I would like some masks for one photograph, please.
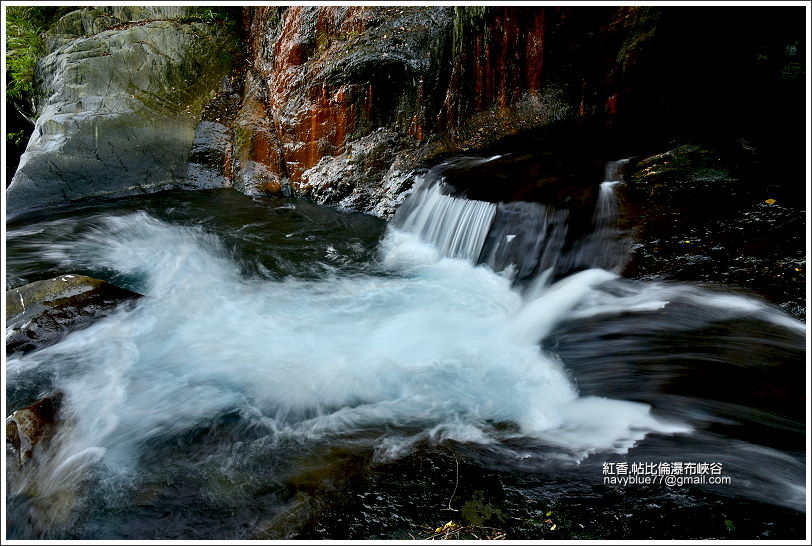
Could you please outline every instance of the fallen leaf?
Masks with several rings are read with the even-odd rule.
[[[555,524],[553,524],[550,529],[552,531],[556,529],[557,527],[557,525]]]
[[[766,199],[764,202],[770,205],[776,203],[776,200],[771,198],[770,199]]]

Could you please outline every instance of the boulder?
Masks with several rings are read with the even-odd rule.
[[[33,458],[36,448],[45,443],[53,435],[53,427],[57,419],[63,395],[57,392],[42,399],[29,406],[14,411],[6,420],[6,443],[12,450],[21,465],[27,464]]]
[[[236,41],[224,25],[208,24],[193,19],[172,17],[158,10],[120,10],[108,13],[104,10],[88,8],[67,14],[45,38],[52,50],[38,63],[35,83],[38,96],[36,126],[7,192],[7,211],[11,213],[72,202],[91,197],[124,195],[190,185],[186,178],[188,159],[202,108],[229,69]]]
[[[119,304],[141,297],[138,293],[118,287],[104,281],[81,275],[68,274],[48,280],[38,281],[6,292],[6,354],[25,353],[56,343],[70,330],[89,325],[94,320],[108,313]]]

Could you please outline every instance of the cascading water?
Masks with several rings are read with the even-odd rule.
[[[593,229],[582,243],[575,257],[575,265],[583,267],[598,267],[619,273],[626,263],[629,250],[625,235],[620,228],[618,215],[619,207],[619,194],[617,186],[624,183],[624,171],[629,159],[608,162],[605,169],[604,179],[599,186],[598,197],[593,220]]]
[[[399,229],[415,234],[421,240],[433,246],[445,257],[465,259],[474,263],[482,263],[519,281],[528,281],[542,274],[542,279],[549,279],[552,274],[559,277],[579,270],[596,267],[617,273],[621,271],[627,260],[628,244],[618,222],[619,195],[616,186],[624,182],[623,172],[629,159],[608,162],[605,169],[604,180],[600,185],[591,229],[586,236],[567,245],[569,215],[567,210],[557,210],[551,206],[533,202],[516,201],[497,204],[454,196],[454,189],[445,182],[444,171],[463,162],[467,168],[473,168],[502,157],[495,156],[487,159],[459,159],[449,164],[442,164],[425,174],[409,199],[398,212],[392,223]]]
[[[396,216],[371,260],[372,241],[346,226],[347,219],[318,218],[319,208],[300,203],[270,210],[256,205],[241,218],[238,208],[229,203],[224,219],[212,213],[196,219],[187,201],[112,212],[95,210],[8,227],[10,277],[24,279],[32,255],[42,256],[41,269],[94,272],[145,293],[146,298],[45,349],[7,360],[9,407],[19,407],[50,391],[64,392],[64,422],[38,467],[9,472],[10,514],[18,536],[106,538],[125,537],[128,525],[157,538],[223,532],[223,520],[209,515],[227,506],[236,515],[232,525],[249,526],[257,509],[276,517],[287,509],[281,493],[298,479],[297,461],[330,449],[369,450],[380,465],[432,446],[445,446],[476,464],[526,473],[593,469],[588,480],[599,481],[601,462],[643,456],[722,461],[739,479],[723,492],[802,510],[804,465],[795,452],[798,423],[753,409],[744,419],[789,440],[790,449],[779,449],[715,430],[736,420],[729,401],[717,404],[692,392],[658,390],[669,375],[686,371],[656,352],[656,336],[707,334],[727,352],[704,359],[706,365],[724,364],[734,374],[754,345],[773,344],[775,368],[783,370],[803,351],[804,325],[753,299],[686,286],[625,281],[614,272],[623,259],[592,250],[616,232],[613,180],[604,181],[595,211],[595,232],[565,251],[568,213],[535,203],[485,203],[447,195],[442,181],[427,177]],[[144,491],[155,497],[147,506],[169,507],[188,497],[179,521],[147,529],[135,524]],[[637,343],[658,385],[629,393],[629,385],[647,381],[642,363],[625,362]],[[756,476],[753,460],[781,470],[773,477]],[[615,324],[637,327],[624,346]],[[765,341],[753,332],[767,324],[773,336]],[[601,391],[600,371],[613,377]],[[294,261],[303,253],[313,257],[306,263]]]
[[[422,177],[413,193],[399,211],[391,223],[398,229],[415,235],[422,241],[437,249],[442,257],[461,258],[473,263],[485,263],[493,270],[520,279],[529,279],[537,273],[554,267],[559,261],[567,230],[567,211],[556,211],[552,208],[538,203],[525,202],[493,203],[462,198],[450,194],[454,189],[445,182],[443,174],[450,164],[441,164]],[[501,155],[485,159],[464,158],[453,161],[451,165],[463,163],[470,168],[495,160]]]
[[[479,201],[470,201],[443,195],[440,190],[440,185],[436,184],[428,188],[419,188],[417,192],[411,214],[405,215],[396,224],[405,231],[416,233],[420,238],[433,244],[442,256],[474,260],[479,256],[487,234],[491,226],[496,210],[495,204]]]

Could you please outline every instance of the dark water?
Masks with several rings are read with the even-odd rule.
[[[280,278],[289,275],[312,278],[332,269],[360,270],[366,267],[385,228],[384,222],[368,215],[341,213],[300,200],[261,198],[252,199],[231,190],[171,192],[121,199],[92,205],[68,207],[30,213],[7,222],[7,288],[52,277],[65,271],[60,259],[48,250],[63,244],[68,245],[85,235],[99,230],[106,218],[142,211],[157,219],[184,226],[199,226],[219,236],[246,277]],[[136,279],[119,278],[116,270],[85,264],[87,269],[78,272],[103,278],[135,290],[141,288]]]
[[[70,272],[102,278],[149,296],[135,309],[116,314],[50,348],[8,361],[7,408],[21,407],[56,389],[67,394],[61,431],[36,467],[8,473],[8,538],[123,539],[425,538],[449,520],[469,526],[465,539],[506,533],[512,539],[611,538],[802,538],[805,519],[804,326],[765,303],[717,288],[624,280],[589,263],[611,269],[593,235],[565,250],[551,238],[538,245],[536,262],[496,275],[479,252],[501,268],[515,251],[538,242],[525,233],[515,238],[498,214],[545,226],[547,236],[565,222],[560,212],[521,205],[491,211],[497,223],[476,239],[453,247],[475,249],[475,259],[445,259],[407,228],[388,230],[382,221],[293,200],[252,199],[228,190],[167,193],[29,215],[7,225],[7,280],[9,287]],[[730,484],[605,484],[604,463],[716,463]],[[446,203],[460,216],[443,227],[421,226],[424,234],[476,229],[489,208]],[[543,282],[531,282],[548,260],[561,269]],[[594,202],[596,226],[606,220]]]

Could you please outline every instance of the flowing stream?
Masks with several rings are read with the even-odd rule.
[[[315,537],[388,536],[426,523],[427,509],[381,524],[390,494],[406,491],[390,484],[338,485],[350,453],[369,475],[433,454],[461,472],[499,475],[504,490],[547,502],[571,497],[573,484],[612,496],[619,490],[603,484],[603,462],[719,463],[731,484],[668,488],[662,484],[631,493],[670,507],[686,503],[734,504],[743,513],[754,506],[801,527],[804,501],[803,371],[805,326],[761,300],[717,288],[627,280],[619,276],[629,248],[616,222],[623,162],[609,164],[595,204],[594,231],[577,241],[567,240],[567,212],[536,203],[490,203],[457,198],[440,177],[428,172],[389,226],[368,216],[344,214],[296,200],[254,200],[227,190],[170,193],[42,213],[8,223],[8,283],[15,285],[68,272],[91,274],[148,296],[45,349],[7,359],[8,411],[56,390],[65,394],[60,429],[36,467],[7,472],[9,538],[212,538]],[[450,519],[442,505],[464,500],[465,486],[451,490],[455,476],[447,474],[436,517]],[[345,523],[314,525],[327,512]],[[360,509],[349,497],[377,494]],[[548,481],[547,489],[526,485],[536,475]]]

